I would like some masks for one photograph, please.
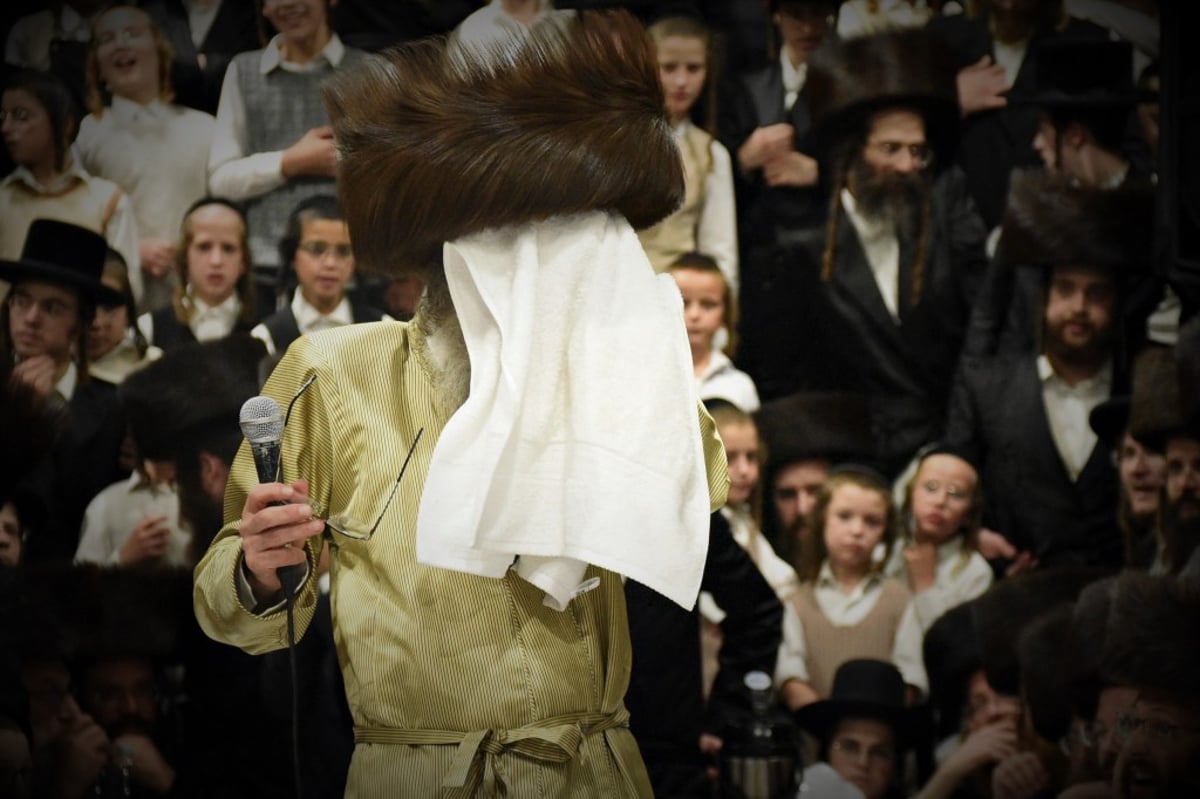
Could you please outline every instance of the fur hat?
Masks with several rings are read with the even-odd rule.
[[[1154,206],[1153,189],[1126,187],[1115,189],[1087,188],[1071,185],[1065,178],[1037,169],[1013,171],[996,257],[1002,262],[1018,266],[1052,266],[1068,264],[1109,268],[1126,273],[1147,270],[1153,250],[1152,233]]]
[[[1052,607],[1032,621],[1020,632],[1016,644],[1023,698],[1030,715],[1033,728],[1045,741],[1056,742],[1064,738],[1069,730],[1074,709],[1076,662],[1074,655],[1075,630],[1073,620],[1073,603],[1065,602]]]
[[[1134,362],[1134,366],[1128,424],[1131,435],[1142,445],[1159,452],[1163,451],[1169,438],[1173,435],[1184,430],[1185,422],[1180,393],[1180,371],[1174,350],[1170,348],[1151,347],[1138,354]]]
[[[1110,618],[1112,634],[1106,639],[1105,658],[1114,679],[1121,684],[1155,689],[1177,697],[1179,701],[1200,707],[1200,637],[1197,633],[1197,621],[1200,617],[1200,580],[1153,576],[1131,571],[1123,574],[1118,581]]]
[[[773,469],[802,460],[823,459],[835,463],[843,461],[868,459],[874,455],[875,448],[871,433],[871,416],[865,396],[836,393],[797,393],[765,403],[755,416],[767,446],[768,468]]]
[[[806,90],[813,121],[813,134],[823,161],[838,142],[865,132],[865,126],[873,113],[887,108],[910,107],[920,111],[925,120],[927,140],[937,155],[936,165],[946,166],[951,163],[961,123],[955,81],[956,71],[940,41],[921,28],[887,32],[839,42],[830,35],[811,57],[807,75]]]
[[[129,376],[120,386],[120,393],[133,434],[142,456],[154,459],[170,459],[179,443],[196,438],[213,425],[237,430],[240,409],[245,400],[257,394],[260,386],[258,366],[266,352],[263,343],[245,334],[235,334],[215,341],[188,344],[167,353],[159,359]]]
[[[640,23],[628,12],[610,9],[552,16],[526,33],[484,45],[443,38],[421,39],[390,50],[356,69],[339,73],[325,86],[325,97],[340,152],[338,189],[360,265],[391,274],[438,263],[443,243],[488,228],[523,224],[555,216],[601,210],[622,214],[634,228],[646,228],[673,212],[683,199],[683,173],[679,152],[664,110],[664,98],[648,40]]]
[[[959,732],[965,708],[966,693],[971,675],[982,667],[982,663],[971,603],[964,603],[945,612],[928,629],[923,640],[923,654],[929,681],[931,707],[934,713],[935,728],[940,739]]]

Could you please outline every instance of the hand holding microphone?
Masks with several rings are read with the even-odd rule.
[[[313,518],[313,510],[307,501],[308,483],[299,479],[287,486],[278,482],[280,441],[284,424],[278,404],[266,397],[253,397],[243,405],[240,417],[241,426],[253,453],[260,483],[249,491],[243,510],[240,533],[245,564],[256,598],[261,601],[273,596],[286,587],[289,595],[293,594],[303,579],[306,559],[305,542],[323,530],[325,521]]]

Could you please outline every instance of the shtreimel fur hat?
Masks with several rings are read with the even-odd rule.
[[[1066,179],[1033,169],[1016,171],[1011,176],[1009,194],[996,256],[999,260],[1012,265],[1037,266],[1073,265],[1110,268],[1126,274],[1146,269],[1152,256],[1153,190],[1146,188],[1123,187],[1115,189],[1090,188],[1071,185]]]
[[[333,77],[324,92],[339,150],[339,194],[360,264],[393,274],[438,263],[443,243],[488,228],[523,224],[555,216],[601,210],[622,214],[634,228],[648,227],[674,211],[683,198],[683,174],[679,153],[665,115],[663,95],[648,40],[639,22],[627,12],[615,10],[555,15],[521,35],[480,43],[440,37],[407,43],[358,68]]]
[[[1150,688],[1173,696],[1178,701],[1200,708],[1200,637],[1197,633],[1197,620],[1200,616],[1200,581],[1127,572],[1119,578],[1110,616],[1111,634],[1106,641],[1105,660],[1116,682],[1140,688]]]

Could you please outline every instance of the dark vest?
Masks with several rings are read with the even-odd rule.
[[[282,353],[297,339],[301,336],[296,319],[290,305],[280,309],[266,319],[262,323],[270,334],[275,347],[276,352]],[[376,308],[351,302],[352,319],[354,323],[364,323],[381,321],[384,313]]]
[[[195,343],[197,339],[188,325],[181,323],[176,316],[172,306],[168,306],[152,312],[151,316],[153,323],[153,339],[152,344],[160,348],[165,353],[171,351],[189,343]],[[248,333],[255,325],[244,322],[239,319],[230,333]]]

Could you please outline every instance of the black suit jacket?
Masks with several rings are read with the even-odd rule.
[[[1041,161],[1032,145],[1038,122],[1038,111],[1035,106],[1013,103],[1002,109],[974,113],[963,120],[958,154],[960,164],[968,176],[970,188],[984,220],[990,229],[1001,222],[1007,195],[1009,174],[1014,167],[1040,165]],[[986,14],[972,18],[964,15],[934,17],[926,28],[947,46],[955,71],[978,62],[985,55],[995,58],[994,44]],[[1036,89],[1036,75],[1032,55],[1041,40],[1050,37],[1104,39],[1108,36],[1102,27],[1072,18],[1062,31],[1034,36],[1029,43],[1028,50],[1010,90],[1013,95],[1033,94]]]
[[[1059,455],[1051,433],[1034,355],[965,358],[956,384],[947,425],[946,439],[967,448],[981,465],[986,506],[984,524],[1005,536],[1019,549],[1031,551],[1043,566],[1068,565],[1120,568],[1123,559],[1121,537],[1116,524],[1118,476],[1109,451],[1099,442],[1076,481],[1072,481]]]
[[[939,434],[972,303],[986,266],[985,231],[968,193],[963,173],[953,168],[935,178],[930,219],[930,239],[923,268],[921,293],[915,304],[908,291],[912,278],[914,243],[901,240],[899,287],[900,320],[896,321],[888,311],[854,227],[843,213],[838,225],[835,260],[830,281],[821,281],[821,264],[826,241],[824,219],[809,227],[796,245],[777,249],[763,271],[763,280],[743,286],[740,366],[753,377],[764,401],[801,391],[834,391],[865,394],[870,397],[881,466],[888,471],[898,470],[916,449]]]

